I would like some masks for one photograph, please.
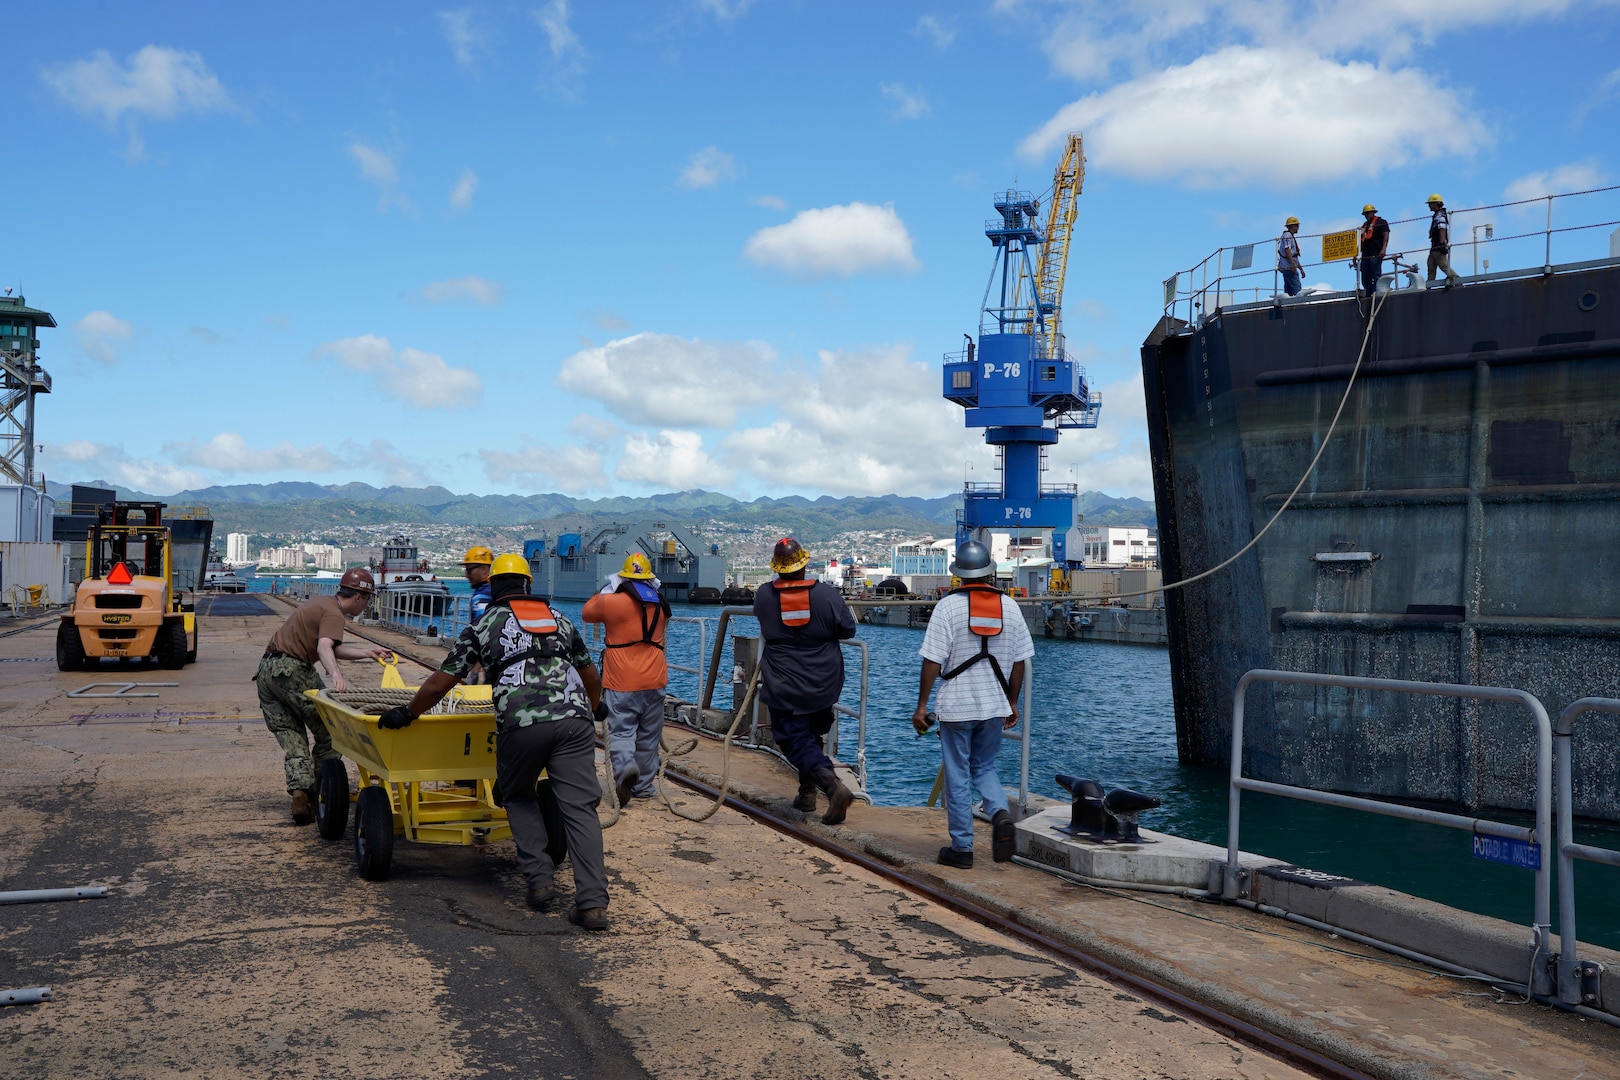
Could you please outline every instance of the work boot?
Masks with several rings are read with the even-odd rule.
[[[633,789],[640,779],[639,768],[632,763],[624,774],[619,777],[616,784],[615,791],[618,806],[622,808],[628,805],[633,793]]]
[[[540,912],[549,911],[559,894],[553,886],[537,887],[530,886],[526,893],[526,903],[529,908]]]
[[[830,767],[823,767],[813,774],[815,785],[828,797],[829,805],[820,822],[826,825],[836,825],[842,823],[845,819],[847,811],[854,798],[852,792],[838,779],[834,770]]]
[[[301,826],[311,824],[315,819],[314,801],[306,790],[297,790],[292,793],[291,800],[291,816],[295,825]]]
[[[959,869],[972,869],[974,858],[972,851],[958,851],[950,847],[944,847],[939,850],[937,860],[939,864]]]
[[[992,817],[992,853],[993,861],[1000,863],[1011,861],[1016,851],[1016,832],[1013,818],[1008,810],[1000,810]]]
[[[797,796],[792,804],[794,809],[808,813],[813,813],[817,808],[815,780],[810,774],[801,773],[799,779],[799,786]]]
[[[582,909],[575,907],[570,911],[569,918],[570,922],[589,932],[600,932],[608,929],[607,917],[605,908],[596,908]]]

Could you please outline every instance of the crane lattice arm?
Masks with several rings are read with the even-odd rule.
[[[1065,153],[1055,171],[1053,191],[1049,204],[1047,223],[1037,262],[1038,295],[1043,309],[1049,312],[1041,332],[1047,356],[1056,356],[1061,340],[1061,308],[1072,229],[1077,213],[1077,203],[1083,184],[1085,160],[1082,133],[1068,134]]]

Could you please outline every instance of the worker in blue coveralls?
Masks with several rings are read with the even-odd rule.
[[[805,577],[810,555],[791,537],[777,541],[770,563],[778,578],[755,591],[754,610],[764,644],[760,670],[760,699],[769,709],[776,746],[799,773],[799,792],[793,807],[813,813],[817,789],[827,796],[829,806],[821,821],[829,826],[843,822],[854,794],[839,780],[822,743],[834,722],[834,709],[843,691],[844,663],[840,641],[856,636],[855,620],[840,594],[826,583]]]
[[[494,560],[494,555],[491,549],[485,546],[473,546],[468,549],[462,561],[464,573],[471,587],[471,607],[469,623],[474,623],[483,616],[491,601],[490,570]]]

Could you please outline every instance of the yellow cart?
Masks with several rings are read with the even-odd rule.
[[[389,691],[358,691],[335,696],[330,690],[307,691],[330,733],[335,750],[357,764],[359,789],[355,800],[355,855],[360,875],[371,881],[388,877],[396,833],[418,843],[476,845],[511,837],[506,812],[495,802],[496,726],[487,686],[456,687],[444,707],[469,710],[424,714],[406,728],[392,730],[379,727],[379,714],[389,706]],[[348,771],[340,759],[322,762],[317,780],[317,823],[320,837],[333,842],[342,837],[348,818],[350,798]],[[401,696],[400,704],[409,699],[409,691],[393,691]]]

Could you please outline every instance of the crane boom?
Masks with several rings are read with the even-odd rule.
[[[1071,235],[1083,182],[1085,162],[1082,133],[1075,132],[1068,135],[1065,153],[1054,173],[1053,193],[1049,205],[1044,241],[1039,250],[1036,269],[1039,296],[1043,310],[1050,310],[1041,331],[1048,356],[1056,356],[1061,345],[1061,308]]]

